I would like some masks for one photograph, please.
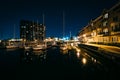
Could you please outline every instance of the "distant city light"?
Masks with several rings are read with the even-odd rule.
[[[69,40],[69,37],[63,37],[62,40],[67,41],[65,40]]]

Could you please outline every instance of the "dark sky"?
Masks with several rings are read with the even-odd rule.
[[[87,25],[90,20],[99,16],[103,10],[104,8],[108,9],[110,8],[118,2],[118,0],[66,0],[68,1],[64,0],[27,0],[0,0],[0,38],[6,39],[9,38],[13,38],[14,24],[15,24],[16,39],[17,38],[19,38],[19,30],[20,24],[19,24],[21,19],[29,20],[34,21],[32,20],[37,21],[38,19],[39,23],[42,23],[42,15],[44,12],[45,18],[46,32],[46,36],[49,37],[53,36],[58,37],[62,37],[63,27],[62,25],[63,21],[63,12],[64,10],[65,18],[65,36],[69,36],[69,32],[71,31],[72,36],[76,35],[79,30],[84,26]]]

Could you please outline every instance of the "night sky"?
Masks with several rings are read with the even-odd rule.
[[[45,18],[46,32],[46,36],[49,37],[62,37],[63,33],[63,11],[65,15],[65,36],[69,36],[70,30],[73,37],[74,36],[75,36],[80,29],[87,25],[90,20],[97,17],[102,13],[103,9],[109,9],[119,1],[120,0],[66,0],[44,0],[8,0],[0,0],[0,39],[4,39],[13,38],[14,30],[14,23],[15,25],[15,30],[16,34],[15,37],[18,38],[19,38],[19,28],[20,28],[19,24],[21,19],[35,21],[37,22],[37,19],[39,23],[43,23],[43,20],[42,16],[44,12]]]

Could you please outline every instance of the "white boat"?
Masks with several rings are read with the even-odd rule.
[[[33,47],[33,50],[42,50],[46,49],[45,45],[35,45],[37,46]]]
[[[63,50],[67,50],[68,48],[67,44],[62,43],[64,44],[60,45],[60,49]]]
[[[33,48],[29,46],[24,46],[24,47],[25,50],[29,50]]]
[[[9,45],[5,47],[7,48],[5,49],[12,49],[19,48],[17,46],[13,45]]]

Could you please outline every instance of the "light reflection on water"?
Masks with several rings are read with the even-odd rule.
[[[46,52],[48,51],[28,51],[27,53],[25,50],[21,50],[11,51],[1,50],[0,52],[4,53],[8,53],[6,54],[0,54],[0,59],[4,59],[2,60],[5,64],[5,61],[7,58],[8,60],[6,63],[11,63],[8,65],[12,65],[18,63],[18,60],[20,55],[17,55],[17,57],[12,55],[7,55],[10,54],[15,54],[13,55],[24,53],[23,57],[21,57],[21,60],[23,64],[29,63],[33,65],[36,64],[40,64],[40,66],[46,64],[48,64],[48,67],[47,67],[49,70],[49,65],[52,65],[55,61],[56,59],[56,63],[55,64],[57,64],[57,63],[61,65],[60,66],[66,65],[67,67],[67,64],[70,68],[72,63],[73,64],[74,62],[75,68],[74,66],[75,70],[77,66],[79,70],[80,68],[79,66],[81,66],[81,69],[79,72],[84,69],[89,69],[93,68],[91,72],[94,72],[96,69],[96,71],[100,70],[98,71],[103,70],[104,72],[104,68],[101,67],[105,66],[101,64],[103,63],[100,63],[100,61],[94,57],[91,56],[85,52],[81,49],[79,50],[81,51],[76,52],[78,51],[70,50],[72,52],[69,52],[69,54],[71,54],[72,55],[68,55],[68,53],[68,51],[64,52],[66,53],[62,55],[55,55],[51,56],[52,54],[53,53],[54,55],[54,52],[50,53],[52,52],[48,53]],[[58,50],[54,51],[57,52],[57,51]],[[16,59],[16,63],[15,61]],[[72,67],[71,69],[73,69]],[[25,54],[26,53],[26,56]],[[12,63],[14,64],[11,64]]]
[[[82,58],[82,63],[85,64],[87,63],[87,59],[86,58]]]
[[[18,60],[20,55],[21,55],[22,52],[23,56],[22,58],[21,56],[22,61],[25,61],[30,62],[34,60],[34,62],[33,63],[37,61],[42,61],[40,62],[47,60],[48,58],[48,61],[54,58],[54,57],[58,57],[57,58],[61,55],[57,56],[58,55],[53,56],[49,57],[51,58],[47,57],[52,54],[53,53],[49,54],[48,54],[46,50],[33,51],[29,50],[30,51],[22,50],[18,50],[20,49],[16,50],[4,50],[6,51],[0,50],[4,53],[6,53],[3,55],[9,54],[8,56],[10,56],[10,58],[13,57],[17,60]],[[84,65],[88,64],[89,65],[90,64],[91,66],[91,62],[93,64],[100,64],[101,62],[95,58],[91,56],[86,52],[81,49],[77,48],[75,51],[75,49],[67,50],[62,51],[60,54],[62,53],[64,55],[60,56],[63,57],[65,61],[62,62],[66,63],[71,59],[72,62],[74,59],[74,63],[76,60],[78,63],[76,64],[80,64]],[[59,50],[55,48],[55,50],[59,52]],[[23,53],[24,51],[24,55]],[[26,56],[25,54],[26,52]],[[2,55],[4,54],[0,54]],[[47,54],[48,56],[46,56]],[[28,53],[30,54],[27,54]]]
[[[91,56],[86,52],[78,48],[76,48],[76,55],[79,62],[80,63],[82,63],[84,65],[92,63],[96,64],[100,64],[99,60],[98,62],[97,59]]]
[[[79,59],[80,55],[80,54],[81,53],[77,52],[77,56]]]
[[[38,50],[40,51],[33,51],[34,55],[38,55],[38,56],[44,53],[42,50]]]

